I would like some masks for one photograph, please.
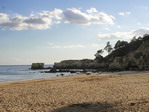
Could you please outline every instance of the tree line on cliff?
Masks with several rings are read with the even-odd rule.
[[[118,40],[113,48],[109,41],[103,49],[100,49],[96,52],[95,57],[95,59],[91,60],[91,59],[73,60],[64,60],[58,63],[55,63],[54,66],[55,68],[60,69],[97,69],[101,71],[116,70],[149,70],[149,35],[147,34],[146,34],[141,37],[136,38],[135,35],[130,42]],[[103,51],[104,52],[107,51],[108,53],[108,55],[104,57],[102,55]]]

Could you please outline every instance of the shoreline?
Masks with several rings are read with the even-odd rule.
[[[92,76],[93,75],[102,75],[106,74],[113,75],[121,75],[134,74],[138,74],[142,73],[140,74],[149,73],[149,71],[120,71],[118,72],[105,72],[97,73],[93,73],[89,74]],[[0,83],[4,83],[7,82],[5,83],[9,82],[7,83],[11,82],[9,83],[14,82],[19,82],[30,81],[43,80],[54,79],[61,78],[70,77],[84,75],[88,75],[84,73],[80,73],[80,74],[73,75],[63,76],[57,76],[48,78],[44,78],[32,79],[16,80],[12,81],[0,81]]]

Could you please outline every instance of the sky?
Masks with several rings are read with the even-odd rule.
[[[109,40],[113,47],[117,40],[124,40],[129,41],[135,36],[141,36],[149,32],[149,1],[147,0],[0,0],[0,65],[22,65],[30,64],[34,62],[42,62],[46,64],[52,64],[63,60],[74,59],[95,59],[94,54],[100,49],[104,48],[104,47]]]

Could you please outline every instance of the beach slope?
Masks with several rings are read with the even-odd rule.
[[[6,82],[0,83],[0,112],[113,112],[124,112],[122,111],[129,112],[131,111],[136,112],[140,111],[143,112],[149,112],[149,73],[139,73],[137,74],[128,74],[122,75],[124,74],[118,75],[107,74],[93,75],[82,75],[69,77],[50,79],[35,80],[31,81],[11,82]]]

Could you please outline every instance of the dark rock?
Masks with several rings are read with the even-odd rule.
[[[54,67],[53,66],[50,70],[51,73],[53,73],[57,72],[57,69]]]
[[[32,69],[43,69],[44,67],[44,63],[32,63],[31,68]]]
[[[59,74],[62,76],[64,76],[64,74]]]
[[[86,75],[91,75],[91,72],[86,72]]]
[[[70,71],[70,73],[76,73],[76,71]]]
[[[59,69],[59,72],[70,72],[70,70],[66,69]]]

